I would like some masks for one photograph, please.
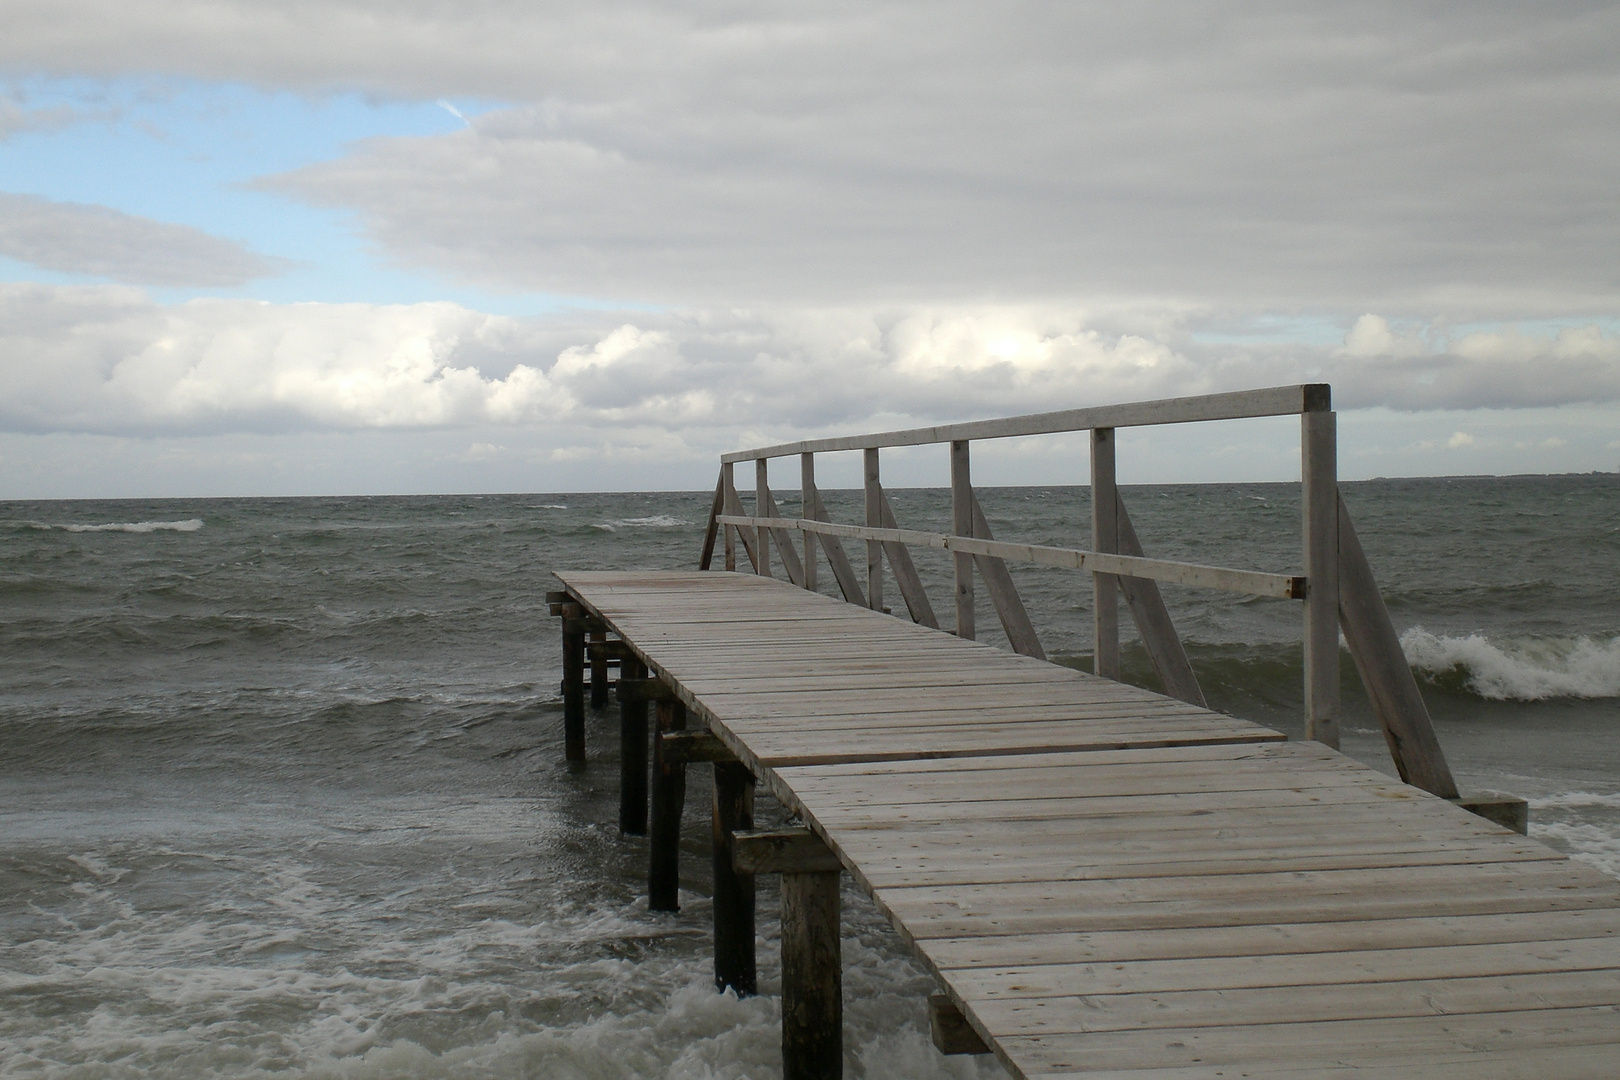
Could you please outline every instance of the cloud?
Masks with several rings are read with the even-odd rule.
[[[284,260],[257,255],[239,243],[214,236],[194,228],[127,214],[102,206],[53,201],[33,195],[0,193],[0,254],[51,271],[105,277],[118,282],[141,285],[227,287],[283,271],[289,264]]]
[[[1447,440],[1445,445],[1451,449],[1461,449],[1474,445],[1476,441],[1473,435],[1462,431],[1457,431]]]
[[[0,56],[8,68],[103,75],[161,72],[316,92],[351,89],[430,102],[466,98],[509,103],[444,136],[365,140],[344,156],[265,183],[311,203],[353,209],[370,236],[398,263],[444,270],[484,285],[689,305],[1063,302],[1077,296],[1117,296],[1396,317],[1510,318],[1614,311],[1612,254],[1620,240],[1620,146],[1612,139],[1620,8],[1596,4],[1545,7],[1252,3],[1012,6],[904,2],[742,5],[423,3],[198,0],[140,8],[105,0],[13,3]]]
[[[1328,379],[1342,408],[1378,405],[1401,410],[1500,407],[1507,391],[1551,405],[1620,400],[1620,341],[1577,329],[1551,338],[1510,337],[1504,360],[1482,336],[1467,339],[1484,360],[1446,352],[1413,359],[1347,357],[1332,349],[1209,346],[1188,338],[1183,313],[1132,308],[1082,310],[1032,304],[873,308],[703,309],[661,314],[584,311],[545,320],[492,316],[455,304],[280,304],[215,298],[162,306],[134,288],[0,285],[0,429],[155,434],[548,426],[558,429],[560,443],[588,448],[635,431],[636,445],[657,447],[661,438],[722,444],[767,425],[771,439],[855,428],[885,427]]]

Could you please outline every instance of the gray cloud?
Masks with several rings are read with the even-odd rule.
[[[56,202],[32,195],[0,193],[0,254],[51,271],[97,275],[123,283],[165,286],[237,286],[253,279],[282,272],[288,262],[255,254],[237,242],[216,237],[189,226],[161,222],[96,205]]]
[[[583,443],[603,452],[615,445],[718,448],[806,435],[1319,380],[1334,382],[1339,406],[1458,410],[1620,401],[1620,339],[1591,326],[1541,338],[1515,332],[1475,333],[1414,346],[1376,315],[1363,317],[1341,348],[1214,346],[1190,339],[1178,313],[1125,308],[1087,313],[1028,304],[887,308],[712,310],[660,315],[588,312],[549,321],[492,316],[452,304],[291,304],[209,299],[164,306],[132,288],[0,285],[0,430],[129,434],[521,428],[544,433],[558,451]]]
[[[1619,8],[1609,4],[1279,3],[1006,4],[929,3],[569,4],[191,1],[138,10],[107,0],[14,3],[0,64],[101,74],[153,70],[319,91],[347,87],[426,100],[461,94],[514,103],[452,136],[366,141],[345,158],[274,180],[274,187],[319,204],[355,208],[368,231],[400,263],[450,271],[481,284],[687,304],[1050,301],[1105,295],[1296,310],[1488,319],[1608,313],[1620,298],[1610,256],[1620,241]]]

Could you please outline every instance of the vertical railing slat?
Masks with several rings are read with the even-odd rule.
[[[1091,432],[1092,548],[1099,552],[1118,553],[1117,497],[1114,429],[1100,428]],[[1120,663],[1118,617],[1118,579],[1113,575],[1094,573],[1094,674],[1117,681],[1120,676]]]
[[[973,533],[973,495],[970,476],[969,443],[965,439],[950,442],[950,462],[952,509],[952,528],[955,535],[971,537]],[[969,640],[976,637],[974,601],[973,555],[954,552],[955,584],[954,590],[957,636]]]
[[[1336,462],[1336,417],[1332,411],[1318,410],[1301,413],[1301,441],[1303,553],[1307,583],[1304,622],[1304,671],[1305,737],[1335,748],[1339,746],[1340,693],[1339,688],[1338,504]]]

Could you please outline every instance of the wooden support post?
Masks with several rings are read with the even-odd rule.
[[[1387,745],[1402,780],[1444,798],[1455,799],[1459,792],[1435,733],[1429,715],[1371,571],[1342,497],[1338,498],[1339,617],[1349,649],[1385,737]]]
[[[781,891],[783,1080],[837,1080],[842,1077],[843,1054],[840,919],[840,874],[836,871],[783,873]]]
[[[732,862],[733,833],[753,828],[755,780],[748,768],[740,763],[716,763],[714,769],[713,822],[713,903],[716,988],[731,989],[740,997],[757,993],[755,945],[755,880],[752,874],[738,874]]]
[[[877,448],[867,448],[864,452],[864,486],[865,524],[869,527],[881,527],[882,520],[879,452]],[[867,605],[871,610],[883,611],[883,579],[882,544],[878,541],[867,541]]]
[[[721,474],[717,482],[705,531],[700,557],[700,570],[707,570],[711,568],[714,549],[719,527],[716,519],[723,512],[725,480],[730,466],[723,463]]]
[[[1339,539],[1336,464],[1336,414],[1325,409],[1301,412],[1302,492],[1304,568],[1308,583],[1305,602],[1304,651],[1305,737],[1337,749],[1340,743],[1339,642]]]
[[[827,536],[819,539],[835,578],[846,601],[857,606],[866,606],[864,593],[859,584],[859,580],[840,538],[835,536]],[[806,516],[818,521],[830,522],[830,517],[817,492],[813,492],[815,505],[813,514],[807,511]]]
[[[1098,552],[1118,553],[1118,543],[1115,432],[1113,428],[1096,428],[1091,433],[1092,548]],[[1120,679],[1120,655],[1118,617],[1118,579],[1114,575],[1094,573],[1094,674],[1114,680]]]
[[[751,565],[758,571],[760,561],[756,548],[756,529],[736,526],[729,528],[728,537],[733,536],[740,539]],[[733,516],[746,516],[738,494],[733,484],[728,465],[728,470],[724,480],[726,487],[724,496],[726,513]],[[728,569],[735,569],[735,559],[733,555],[732,565],[728,565]]]
[[[801,462],[801,517],[814,520],[814,507],[816,499],[816,490],[813,453],[800,454]],[[803,549],[803,586],[806,590],[815,591],[817,587],[817,540],[815,534],[805,530],[802,535]]]
[[[609,698],[608,662],[605,650],[591,649],[589,653],[591,676],[591,688],[590,703],[593,710],[606,708]],[[607,639],[606,631],[597,630],[590,634],[591,644],[605,644]]]
[[[1003,559],[985,555],[974,555],[974,561],[1013,650],[1018,653],[1043,660],[1048,659]],[[993,539],[993,534],[975,494],[972,499],[974,536],[984,539]]]
[[[906,545],[898,542],[883,542],[884,552],[913,622],[936,629],[940,626]],[[881,515],[881,528],[898,529],[898,523],[886,494],[880,487],[878,492]]]
[[[670,761],[666,752],[665,735],[684,730],[686,725],[686,706],[677,699],[658,701],[656,708],[656,729],[659,737],[654,740],[649,835],[649,871],[648,884],[649,910],[671,912],[679,911],[679,851],[681,820],[685,799],[686,779],[684,763]]]
[[[647,832],[648,814],[648,754],[649,742],[647,698],[638,692],[639,687],[629,681],[646,679],[646,667],[638,658],[621,661],[619,691],[621,749],[620,766],[620,804],[619,825],[621,833],[628,835],[643,835]]]
[[[928,1007],[932,1040],[941,1053],[946,1055],[983,1054],[991,1053],[989,1049],[947,994],[933,994],[928,997]]]
[[[736,549],[736,530],[731,526],[722,526],[724,557],[724,567],[728,572],[737,570]],[[734,471],[733,462],[724,462],[721,467],[720,485],[721,489],[719,496],[723,512],[731,512],[728,496],[734,491],[733,477]]]
[[[768,459],[761,458],[755,460],[756,489],[755,517],[764,517],[767,513],[766,506],[768,499]],[[757,528],[756,571],[760,576],[772,577],[771,564],[770,530],[763,525]]]
[[[973,533],[973,494],[970,477],[968,440],[959,440],[950,442],[951,489],[952,499],[952,530],[955,535],[971,537]],[[954,552],[956,629],[957,636],[969,640],[976,639],[973,579],[974,563],[972,554]]]
[[[733,838],[733,862],[739,873],[781,873],[782,1013],[784,1080],[835,1080],[842,1076],[842,1009],[840,935],[840,861],[821,839],[806,827],[736,833]]]
[[[790,581],[796,585],[802,584],[803,570],[789,530],[785,528],[776,528],[770,530],[775,540],[777,549],[781,556],[785,571]],[[764,506],[759,516],[776,518],[783,516],[767,486],[761,490]]]
[[[1168,695],[1207,709],[1207,704],[1156,582],[1149,578],[1118,577],[1120,591],[1125,597],[1156,672]],[[1121,498],[1116,492],[1116,522],[1121,554],[1144,558],[1144,552]]]
[[[583,762],[585,758],[585,710],[584,677],[585,632],[581,607],[576,603],[565,603],[563,607],[562,636],[565,757],[568,762]]]

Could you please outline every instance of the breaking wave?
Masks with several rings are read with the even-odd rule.
[[[49,527],[57,528],[74,533],[111,532],[142,533],[151,533],[161,531],[194,532],[203,528],[204,522],[200,517],[175,521],[152,521],[98,524],[68,524]]]
[[[676,528],[688,526],[692,523],[667,514],[652,515],[654,516],[612,520],[597,524],[596,528],[615,533],[622,528]]]
[[[1496,643],[1479,634],[1457,637],[1434,634],[1415,626],[1400,637],[1402,647],[1411,666],[1445,689],[1466,691],[1493,700],[1537,701],[1555,698],[1597,698],[1620,697],[1620,636],[1522,639]]]

